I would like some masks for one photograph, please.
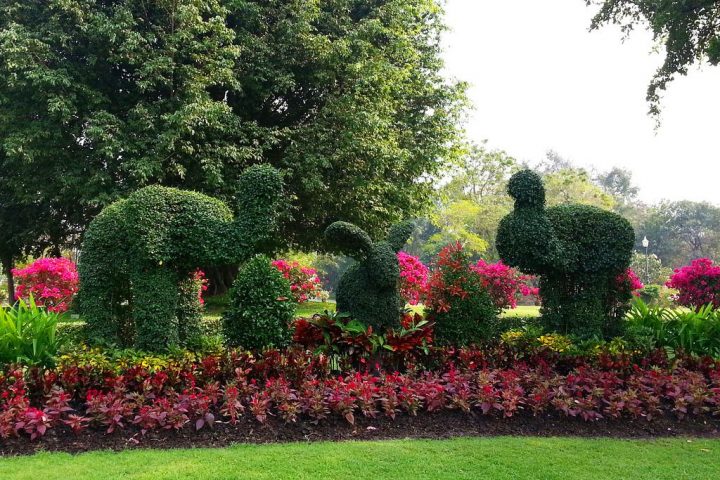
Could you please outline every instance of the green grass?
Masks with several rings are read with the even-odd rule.
[[[335,302],[307,302],[302,304],[298,305],[295,315],[297,317],[310,317],[316,313],[322,313],[326,310],[333,312],[335,311]]]
[[[514,309],[507,309],[502,312],[501,317],[540,317],[540,306],[519,306]]]
[[[468,438],[448,440],[408,440],[373,442],[350,442],[305,444],[243,445],[220,449],[158,450],[132,450],[121,452],[95,452],[76,455],[57,453],[41,453],[33,456],[0,459],[0,477],[4,480],[59,480],[122,479],[133,480],[192,479],[196,480],[251,479],[343,479],[374,478],[411,479],[586,479],[711,479],[720,476],[720,440],[690,440],[686,439],[634,440],[509,437],[492,438]]]

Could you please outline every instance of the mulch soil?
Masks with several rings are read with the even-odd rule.
[[[235,425],[216,422],[212,427],[197,431],[187,428],[177,431],[153,431],[143,435],[132,426],[107,435],[103,430],[88,430],[77,435],[63,427],[53,428],[42,438],[32,442],[26,438],[0,439],[0,455],[24,455],[42,451],[57,451],[75,453],[97,450],[120,450],[136,448],[178,448],[221,447],[239,443],[264,443],[399,439],[445,439],[457,437],[524,436],[545,436],[602,437],[633,439],[648,439],[687,436],[720,439],[720,417],[696,416],[679,420],[671,416],[655,418],[651,421],[644,419],[601,420],[593,422],[551,414],[535,417],[528,414],[520,414],[508,419],[454,411],[443,411],[435,413],[423,413],[415,417],[402,415],[393,420],[384,417],[375,419],[358,417],[354,426],[341,419],[327,419],[318,425],[302,422],[287,424],[279,419],[271,418],[263,425],[246,416]]]

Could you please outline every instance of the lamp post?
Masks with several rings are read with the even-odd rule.
[[[648,253],[649,241],[645,235],[642,241],[642,245],[645,249],[646,263],[646,283],[649,284],[649,260]]]

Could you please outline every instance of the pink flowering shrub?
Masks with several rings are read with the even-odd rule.
[[[630,268],[629,268],[617,277],[616,281],[620,290],[625,291],[630,293],[634,296],[640,296],[639,290],[645,287],[644,286],[640,279],[634,271]]]
[[[501,309],[510,308],[515,308],[517,305],[517,301],[521,296],[538,295],[538,288],[531,286],[529,282],[534,278],[531,276],[522,274],[517,270],[504,264],[501,260],[496,263],[488,263],[481,259],[470,268],[481,276],[483,285],[488,291],[496,307]]]
[[[276,259],[271,264],[280,271],[286,279],[290,280],[291,290],[293,296],[297,303],[303,303],[311,299],[321,299],[326,298],[326,292],[323,290],[321,281],[317,274],[316,270],[302,265],[296,261],[290,261],[283,259]]]
[[[422,263],[419,258],[402,251],[397,253],[397,257],[400,268],[400,287],[401,295],[410,305],[417,305],[423,301],[427,292],[429,268]]]
[[[676,301],[680,305],[697,308],[711,303],[714,307],[720,307],[720,265],[714,265],[712,260],[708,258],[700,258],[692,261],[690,265],[675,269],[665,286],[679,290]]]
[[[74,296],[78,290],[78,275],[75,263],[66,258],[41,258],[24,268],[11,270],[17,282],[16,299],[26,300],[32,295],[38,305],[43,306],[54,312],[63,312],[68,310]]]
[[[209,282],[205,275],[204,271],[198,268],[193,274],[192,278],[193,280],[193,286],[197,286],[197,294],[200,305],[204,305],[204,300],[203,295],[208,289],[208,284]]]

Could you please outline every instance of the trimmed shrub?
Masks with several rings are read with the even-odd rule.
[[[426,318],[434,324],[435,341],[439,344],[462,346],[480,342],[494,336],[496,320],[499,310],[492,299],[480,273],[470,265],[469,257],[460,244],[456,243],[447,246],[440,251],[434,264],[428,285],[428,291],[426,305]]]
[[[586,205],[567,205],[545,208],[544,188],[540,176],[528,169],[514,174],[508,185],[508,192],[515,200],[515,210],[501,220],[498,230],[496,245],[501,257],[506,264],[531,275],[540,275],[540,293],[543,303],[541,313],[548,328],[564,333],[571,333],[583,337],[616,335],[621,328],[624,315],[629,308],[629,301],[617,279],[629,267],[634,243],[634,231],[628,221],[619,215]]]
[[[238,345],[248,349],[258,349],[268,347],[282,347],[288,345],[291,338],[290,325],[293,319],[296,306],[290,287],[290,283],[277,268],[273,266],[268,256],[258,255],[247,262],[241,269],[233,284],[230,294],[230,307],[223,317],[223,331],[228,343],[234,346]]]
[[[256,253],[275,250],[278,237],[276,233],[284,211],[281,176],[278,171],[266,164],[248,168],[238,181],[237,218],[223,202],[199,193],[158,186],[146,187],[107,207],[91,222],[84,236],[79,267],[81,289],[78,296],[78,308],[87,322],[89,337],[95,341],[133,345],[144,350],[163,350],[174,344],[185,344],[196,332],[201,307],[197,289],[196,271],[198,267],[213,267],[240,263]]]
[[[399,284],[400,280],[400,270],[397,255],[411,234],[414,227],[410,221],[397,224],[391,228],[386,241],[373,243],[368,234],[355,225],[345,222],[335,222],[326,229],[325,235],[331,247],[354,258],[356,262],[341,276],[337,289],[337,311],[350,314],[352,318],[372,327],[378,331],[399,326],[405,303],[400,294]]]

